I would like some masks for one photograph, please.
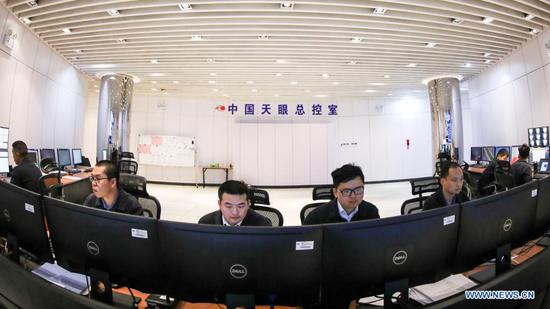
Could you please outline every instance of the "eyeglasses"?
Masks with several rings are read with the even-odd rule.
[[[110,179],[114,177],[104,177],[90,176],[89,178],[90,182],[94,183],[98,183],[101,180],[106,179]]]
[[[353,192],[353,195],[358,195],[363,194],[364,190],[364,186],[360,186],[353,189],[346,189],[340,190],[340,193],[345,197],[350,197],[352,194]]]

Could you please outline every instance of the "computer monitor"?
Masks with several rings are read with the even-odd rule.
[[[482,148],[480,147],[471,147],[471,161],[476,161],[478,164],[480,160],[481,162],[482,152]]]
[[[510,268],[510,250],[512,246],[518,245],[529,239],[534,225],[537,208],[537,182],[531,182],[494,195],[478,199],[462,204],[459,237],[456,259],[456,273],[465,271],[496,257],[496,274]],[[475,277],[479,281],[485,281],[495,276],[495,268],[491,268],[490,272],[480,273],[483,277]]]
[[[9,143],[8,145],[9,137],[9,128],[5,127],[0,127],[0,149],[8,149]]]
[[[71,157],[71,153],[69,149],[57,149],[58,164],[61,168],[72,165]]]
[[[28,149],[28,151],[26,157],[27,158],[32,162],[38,166],[39,162],[39,160],[38,149]]]
[[[116,282],[149,293],[164,293],[163,283],[165,278],[160,261],[160,250],[155,219],[146,217],[136,216],[113,212],[87,207],[44,196],[43,203],[46,211],[50,237],[57,261],[59,265],[71,271],[89,275],[92,282],[91,297],[112,304],[110,282]],[[99,280],[107,286],[104,293],[94,288]]]
[[[256,304],[300,305],[305,304],[316,304],[320,302],[322,263],[322,228],[318,226],[279,227],[233,227],[209,225],[201,225],[160,220],[158,226],[161,245],[163,249],[162,262],[166,269],[169,295],[178,299],[193,302],[231,303],[235,294],[254,296]]]
[[[53,262],[52,254],[46,230],[42,208],[39,200],[40,195],[9,183],[0,181],[0,195],[2,198],[0,205],[0,235],[7,238],[9,245],[14,252],[13,257],[16,261],[20,251],[28,254],[41,262]]]
[[[519,160],[519,148],[522,146],[513,146],[511,147],[510,158],[510,163],[513,164],[518,160]]]
[[[41,160],[43,160],[47,158],[50,158],[56,161],[56,158],[54,149],[44,148],[42,149],[40,149],[40,156]]]
[[[485,146],[487,147],[482,147],[482,151],[481,160],[487,162],[493,161],[495,157],[495,147],[489,146]]]
[[[550,177],[546,177],[539,180],[538,183],[538,194],[537,209],[535,223],[534,236],[540,236],[546,230],[550,228]]]
[[[536,172],[540,174],[549,174],[550,172],[550,159],[541,159],[538,164],[538,169]]]
[[[5,174],[9,173],[9,154],[7,149],[0,149],[0,174]]]
[[[548,147],[543,147],[545,148],[531,148],[530,151],[530,162],[533,163],[538,163],[541,159],[548,158]]]
[[[83,204],[85,200],[92,192],[92,185],[88,177],[83,179],[76,181],[70,183],[62,186],[62,190],[63,194],[62,195],[64,200],[73,203],[79,204]]]
[[[437,281],[451,274],[456,248],[459,225],[459,205],[454,205],[409,215],[341,224],[332,224],[324,226],[323,239],[323,280],[326,286],[328,301],[334,298],[346,298],[350,300],[378,293],[382,290],[390,296],[399,291],[406,297],[409,285],[415,285]],[[390,282],[397,286],[395,290],[390,287]],[[385,298],[385,303],[392,300]]]
[[[510,161],[510,146],[497,146],[495,147],[494,156],[496,157],[499,151],[503,149],[508,153],[508,161]]]
[[[75,166],[78,165],[82,164],[82,153],[81,149],[72,149],[72,153],[73,163]]]

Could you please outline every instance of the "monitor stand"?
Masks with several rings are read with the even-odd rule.
[[[227,309],[235,309],[239,307],[240,308],[253,309],[255,308],[255,296],[252,294],[232,294],[228,293],[225,298]]]
[[[402,308],[404,303],[408,302],[409,296],[409,278],[391,281],[385,283],[384,300],[384,308]],[[400,293],[397,300],[394,302],[392,301],[394,293]]]
[[[90,292],[91,298],[108,304],[113,305],[117,308],[137,308],[138,304],[142,299],[139,297],[134,297],[130,295],[114,292],[112,290],[112,285],[110,281],[110,277],[108,273],[100,270],[91,268],[88,273],[90,277]]]
[[[485,283],[495,278],[495,277],[512,268],[511,261],[511,247],[510,243],[501,246],[496,249],[496,253],[495,264],[490,266],[488,269],[475,273],[468,277],[480,283]]]

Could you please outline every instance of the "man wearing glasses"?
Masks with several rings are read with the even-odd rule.
[[[345,222],[357,221],[380,218],[378,210],[376,206],[363,200],[364,190],[364,176],[360,167],[351,164],[347,164],[335,170],[331,174],[334,186],[333,191],[336,198],[327,204],[319,206],[308,215],[304,221],[304,225]]]
[[[93,169],[90,177],[93,193],[88,196],[84,202],[84,205],[105,210],[135,215],[143,215],[143,209],[135,197],[129,194],[122,189],[118,187],[118,170],[116,164],[108,160],[104,160],[98,162]]]

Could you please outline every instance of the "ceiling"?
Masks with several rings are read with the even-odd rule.
[[[346,96],[385,96],[427,91],[421,80],[435,76],[448,74],[461,75],[466,79],[478,74],[534,37],[548,26],[550,19],[550,0],[399,0],[377,1],[364,0],[312,1],[199,0],[191,1],[163,0],[40,0],[36,1],[14,0],[0,0],[37,35],[83,72],[94,78],[106,72],[129,73],[140,80],[135,86],[135,91],[187,96],[204,95],[237,98],[271,97],[292,98],[330,98]],[[386,10],[381,14],[374,13],[375,8]],[[288,2],[291,7],[281,7]]]

